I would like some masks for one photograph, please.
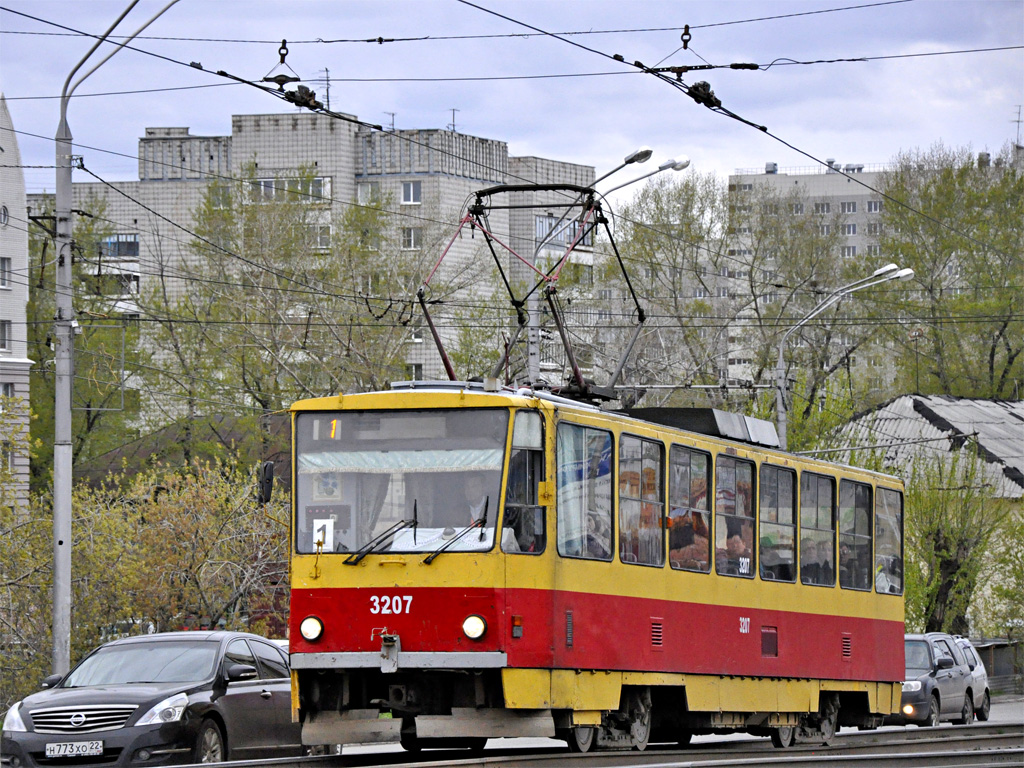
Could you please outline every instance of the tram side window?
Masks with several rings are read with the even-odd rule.
[[[875,550],[874,573],[875,590],[880,593],[893,594],[902,594],[904,582],[903,565],[903,498],[901,493],[892,489],[878,488],[875,499]]]
[[[673,445],[670,450],[669,467],[669,514],[671,519],[669,531],[669,555],[671,568],[709,573],[710,567],[710,517],[708,509],[708,490],[710,478],[710,462],[707,454],[689,450],[681,446]]]
[[[750,462],[719,454],[716,460],[716,572],[720,574],[752,578],[754,573],[753,552],[754,518],[753,493],[754,464]]]
[[[842,479],[840,483],[839,508],[839,556],[838,561],[840,586],[848,589],[871,590],[871,489],[869,485]]]
[[[835,586],[834,556],[835,540],[834,520],[835,482],[832,478],[805,472],[801,476],[801,490],[800,494],[801,514],[800,570],[802,584]]]
[[[543,428],[542,418],[538,412],[521,410],[516,413],[512,439],[512,450],[510,454],[504,518],[502,527],[501,544],[503,552],[539,554],[544,551],[546,544],[545,508],[538,503],[538,488],[544,477]]]
[[[613,540],[612,529],[612,435],[605,431],[568,423],[558,425],[556,452],[557,474],[557,548],[560,556],[611,561]]]
[[[767,580],[793,582],[796,577],[796,559],[795,546],[796,524],[795,496],[796,476],[794,471],[762,464],[760,480],[759,527],[759,557],[761,578]]]
[[[619,475],[619,553],[621,562],[660,566],[664,565],[663,517],[664,513],[663,488],[663,448],[660,443],[624,435],[620,438]]]

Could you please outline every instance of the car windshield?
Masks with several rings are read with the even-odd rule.
[[[138,683],[188,683],[205,681],[213,676],[219,646],[218,642],[190,641],[174,642],[152,641],[102,647],[86,659],[70,673],[61,687],[81,687]]]
[[[300,413],[296,420],[296,549],[301,553],[433,552],[451,542],[445,552],[486,551],[493,546],[509,417],[508,409],[460,409],[446,410],[339,412]],[[462,534],[473,523],[480,529]]]
[[[905,653],[906,675],[908,679],[920,676],[923,673],[931,672],[931,665],[929,652],[927,642],[920,640],[905,640]]]

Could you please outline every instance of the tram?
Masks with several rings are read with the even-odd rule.
[[[686,744],[694,734],[740,731],[767,736],[780,748],[801,740],[827,741],[840,726],[874,727],[899,708],[903,674],[903,484],[895,477],[787,453],[771,446],[772,424],[711,409],[641,409],[613,412],[540,389],[510,387],[485,378],[484,382],[404,382],[387,391],[304,400],[292,405],[293,448],[290,637],[294,712],[307,745],[398,741],[410,751],[429,746],[480,747],[487,738],[533,736],[563,738],[573,750],[644,747],[655,740]]]

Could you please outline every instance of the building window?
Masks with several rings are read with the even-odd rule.
[[[857,234],[857,225],[854,223],[848,223],[843,225],[843,234],[849,236]]]
[[[719,287],[717,290],[717,298],[729,298],[729,291],[727,287]]]
[[[819,226],[819,234],[823,236],[827,236],[831,234],[831,226],[826,224]]]
[[[867,204],[867,213],[880,213],[882,210],[882,200],[870,200]]]
[[[9,288],[11,284],[12,259],[8,257],[2,257],[0,260],[0,287]]]
[[[552,215],[537,215],[535,219],[535,233],[536,241],[548,245],[554,245],[565,247],[575,242],[579,237],[581,230],[580,222],[573,220],[566,221]],[[592,245],[592,229],[586,229],[583,237],[578,244],[586,246]]]
[[[857,212],[857,204],[854,200],[849,202],[841,202],[841,213],[848,214]]]
[[[795,215],[800,215],[804,214],[804,203],[793,203],[791,206],[791,213]]]
[[[380,199],[380,193],[379,182],[375,181],[363,181],[357,183],[356,191],[357,203],[360,205],[367,205]]]
[[[0,447],[0,464],[5,472],[9,474],[14,473],[14,453],[12,445],[9,441],[4,441]]]
[[[139,257],[139,241],[138,234],[115,234],[104,238],[101,242],[101,254],[103,258],[120,259],[133,259]]]
[[[740,191],[753,191],[753,183],[745,183],[739,185]]]
[[[421,204],[421,191],[422,181],[408,181],[402,183],[402,204]]]
[[[880,245],[867,245],[867,255],[872,256],[876,256],[880,255]]]
[[[867,233],[870,236],[880,236],[882,233],[882,222],[873,222],[868,224]]]
[[[6,409],[7,403],[7,399],[13,398],[15,395],[15,387],[13,383],[9,382],[0,383],[0,413],[3,413]]]
[[[826,214],[830,213],[830,202],[820,202],[814,204],[814,214]]]
[[[0,350],[8,351],[11,349],[12,341],[12,320],[0,320]]]
[[[856,246],[842,246],[841,249],[841,256],[844,258],[852,258],[856,256]]]
[[[406,374],[409,378],[409,380],[416,381],[421,381],[423,378],[423,365],[420,363],[406,364]]]
[[[422,248],[422,228],[416,227],[402,228],[402,250],[416,250]]]
[[[331,240],[331,225],[319,224],[308,225],[308,237],[313,248],[321,250],[329,249]]]
[[[9,212],[7,207],[4,205],[0,207],[0,227],[6,227],[9,222]]]

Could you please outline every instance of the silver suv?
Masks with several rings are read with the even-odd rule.
[[[990,712],[991,701],[986,668],[975,648],[967,638],[955,636],[955,640],[965,656],[970,671],[971,681],[970,686],[973,697],[973,705],[976,718],[980,721],[988,721]]]

